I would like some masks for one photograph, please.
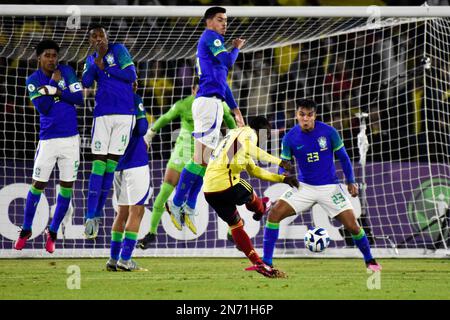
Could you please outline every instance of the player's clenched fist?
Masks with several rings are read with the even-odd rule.
[[[282,160],[279,165],[281,167],[288,171],[292,170],[292,165],[289,161],[283,160]]]
[[[247,40],[240,38],[235,38],[237,39],[233,39],[232,42],[233,47],[238,48],[236,49],[241,49],[244,45],[246,41]]]
[[[289,175],[291,176],[286,176],[283,181],[285,183],[292,187],[298,188],[299,187],[299,183],[295,175]]]
[[[53,72],[51,79],[55,81],[55,82],[59,82],[62,78],[61,73],[61,71],[57,69]]]

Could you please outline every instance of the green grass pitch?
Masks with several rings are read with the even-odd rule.
[[[150,270],[146,272],[106,272],[104,266],[107,259],[0,259],[0,299],[162,299],[166,300],[189,299],[197,300],[236,299],[278,300],[301,299],[450,299],[450,261],[446,259],[380,259],[383,269],[378,280],[370,277],[374,274],[368,274],[361,259],[276,259],[277,266],[288,274],[288,279],[268,279],[255,272],[242,271],[249,264],[246,259],[224,258],[136,258],[139,265]],[[73,283],[69,266],[78,266],[80,271],[80,289],[68,289],[67,283]],[[373,289],[368,288],[368,281]]]

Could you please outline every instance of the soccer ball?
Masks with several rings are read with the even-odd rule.
[[[325,250],[329,245],[330,241],[330,238],[327,232],[324,228],[317,227],[315,228],[310,228],[306,233],[304,239],[306,248],[310,250],[312,252],[321,252]]]

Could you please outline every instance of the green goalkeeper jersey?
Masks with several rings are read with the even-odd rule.
[[[193,142],[192,132],[194,131],[194,124],[192,114],[192,104],[196,96],[192,95],[178,101],[171,107],[169,111],[162,115],[152,126],[154,131],[159,132],[159,130],[178,117],[180,118],[181,124],[181,128],[180,133],[177,139],[176,144],[183,143],[189,144]],[[236,128],[236,123],[233,117],[227,104],[224,101],[223,106],[224,110],[224,114],[223,119],[228,128],[232,129]]]

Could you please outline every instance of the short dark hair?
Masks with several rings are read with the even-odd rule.
[[[57,53],[59,53],[60,49],[59,45],[54,41],[49,39],[45,39],[47,40],[43,40],[37,44],[36,48],[36,52],[37,56],[40,56],[44,51],[48,49],[52,49],[56,50]]]
[[[314,100],[308,99],[299,99],[296,104],[297,106],[297,111],[302,107],[309,110],[313,110],[315,113],[317,110],[317,106]]]
[[[104,29],[106,33],[106,29],[105,26],[99,23],[93,23],[89,25],[88,29],[88,33],[89,35],[90,31],[97,29]]]
[[[249,126],[253,129],[258,132],[261,129],[267,129],[267,127],[271,127],[271,125],[267,118],[266,118],[262,116],[256,116],[249,121]]]
[[[226,9],[222,7],[214,6],[216,7],[211,7],[206,10],[203,19],[204,17],[205,23],[207,19],[212,19],[218,13],[226,13]]]

